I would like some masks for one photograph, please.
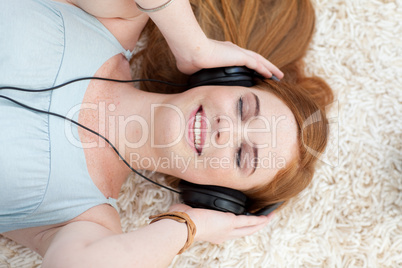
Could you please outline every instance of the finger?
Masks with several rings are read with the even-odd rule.
[[[234,239],[235,238],[247,236],[255,233],[259,231],[265,227],[269,222],[268,218],[266,221],[257,225],[242,227],[243,228],[238,228],[232,231],[232,235]]]
[[[233,235],[237,237],[240,237],[250,235],[264,228],[272,219],[275,215],[274,211],[267,216],[258,216],[265,219],[266,220],[261,223],[256,225],[246,226],[241,227],[234,230],[232,234]]]
[[[234,229],[239,229],[244,227],[255,226],[257,225],[267,223],[265,222],[269,221],[269,217],[265,216],[254,216],[238,215],[240,216],[236,216],[233,226]]]
[[[272,76],[272,74],[269,68],[268,68],[259,60],[258,59],[257,54],[253,53],[250,51],[244,50],[245,59],[242,61],[246,63],[242,65],[244,65],[249,68],[254,70],[263,76],[267,78],[273,77]]]
[[[248,51],[248,53],[252,54],[257,60],[258,62],[262,64],[263,67],[268,69],[268,70],[279,78],[283,78],[283,74],[278,67],[273,64],[268,60],[259,54],[256,53],[252,51]]]
[[[226,58],[231,58],[233,61],[232,65],[239,66],[245,66],[249,68],[254,70],[263,76],[267,78],[271,78],[273,74],[271,70],[273,70],[278,76],[283,77],[282,72],[278,68],[263,57],[257,53],[253,52],[253,51],[242,48],[230,42],[224,42],[227,47],[231,47],[233,49],[226,49],[222,52],[227,53]]]
[[[277,67],[269,61],[259,54],[249,50],[245,50],[245,53],[254,58],[255,59],[258,70],[254,68],[256,71],[268,78],[269,78],[274,74],[277,78],[282,79],[284,76],[283,72]]]
[[[283,72],[276,66],[273,64],[268,60],[262,56],[260,55],[258,55],[263,65],[271,71],[277,78],[282,79],[284,76]]]
[[[226,46],[226,48],[231,48],[229,49],[225,49],[220,52],[225,53],[226,53],[225,57],[230,58],[233,62],[229,65],[232,66],[245,66],[256,71],[262,75],[266,77],[271,77],[272,75],[267,68],[260,63],[257,56],[255,56],[259,54],[254,53],[254,54],[250,51],[240,47],[238,45],[234,44],[231,42],[224,42]]]

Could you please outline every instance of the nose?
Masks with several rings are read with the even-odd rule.
[[[217,148],[232,147],[239,147],[243,143],[251,144],[265,147],[271,144],[276,145],[276,129],[271,129],[269,122],[260,118],[252,118],[244,122],[239,119],[238,120],[227,116],[218,116],[220,117],[215,117],[212,126],[212,130],[211,139],[213,143]]]
[[[241,141],[241,137],[242,127],[241,121],[239,122],[227,116],[215,116],[212,126],[212,130],[211,139],[214,145],[220,148],[227,147],[227,146],[231,147],[235,147],[240,145]]]

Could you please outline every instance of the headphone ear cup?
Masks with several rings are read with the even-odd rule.
[[[246,213],[247,196],[241,192],[233,189],[223,187],[207,185],[199,185],[191,183],[181,180],[178,186],[181,192],[181,198],[184,203],[192,207],[196,208],[200,208],[211,209],[225,212],[229,212],[233,213],[237,215],[242,215]]]

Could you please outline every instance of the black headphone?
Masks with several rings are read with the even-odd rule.
[[[151,180],[132,168],[126,160],[121,155],[115,147],[107,138],[79,123],[71,119],[59,114],[41,110],[35,108],[19,102],[6,96],[0,95],[0,98],[6,99],[25,108],[38,112],[53,115],[69,121],[90,132],[97,135],[108,143],[128,167],[139,176],[161,187],[176,193],[180,194],[182,202],[192,207],[210,209],[226,212],[230,212],[239,215],[268,215],[284,202],[275,203],[261,209],[255,213],[251,213],[247,211],[250,202],[245,194],[239,191],[233,189],[217,186],[193,184],[182,180],[179,184],[180,192]],[[189,81],[187,85],[182,85],[151,79],[120,80],[98,77],[85,77],[72,80],[54,87],[44,89],[36,90],[5,86],[0,88],[0,90],[4,89],[8,89],[29,92],[43,92],[57,89],[74,82],[93,79],[118,82],[133,82],[146,81],[164,83],[173,86],[185,87],[189,89],[200,86],[213,85],[241,86],[248,87],[255,85],[257,79],[263,79],[264,77],[249,68],[237,66],[238,67],[225,67],[208,69],[204,69],[190,76]],[[279,81],[274,75],[271,79]]]
[[[232,67],[224,67],[207,69],[203,69],[195,73],[189,77],[188,82],[188,89],[200,86],[215,85],[237,86],[250,87],[255,86],[257,79],[264,79],[264,77],[255,71],[248,68],[244,66],[234,66]],[[270,79],[276,81],[280,81],[274,74]]]
[[[210,209],[226,212],[230,212],[239,215],[268,215],[284,202],[275,203],[261,209],[254,213],[247,211],[249,204],[251,203],[245,194],[237,190],[224,187],[208,185],[200,185],[181,180],[179,185],[181,200],[186,204],[192,207]],[[263,79],[264,77],[249,68],[242,66],[236,66],[234,67],[225,67],[208,69],[204,69],[190,76],[188,82],[188,89],[200,86],[217,85],[236,86],[251,87],[255,85],[257,79]],[[279,81],[274,75],[271,79]]]
[[[179,182],[180,196],[182,202],[194,208],[201,208],[233,213],[237,215],[253,215],[257,216],[262,215],[268,215],[281,205],[283,202],[274,203],[261,209],[254,213],[247,211],[250,202],[247,196],[240,191],[229,188],[217,186],[193,184],[183,180]]]

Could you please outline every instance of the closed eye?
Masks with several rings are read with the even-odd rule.
[[[259,162],[255,162],[258,157],[258,149],[254,146],[247,146],[241,143],[235,154],[235,159],[237,167],[241,169],[246,169],[244,168],[250,169],[249,176],[255,172]],[[251,93],[245,95],[246,101],[245,106],[243,96],[240,97],[237,102],[237,112],[240,117],[241,121],[243,121],[250,118],[259,116],[260,112],[260,101],[257,95]],[[246,162],[248,158],[246,157],[250,154],[253,157],[250,162]],[[243,153],[243,159],[241,158]],[[248,168],[247,167],[252,167]]]
[[[236,164],[240,169],[241,167],[241,153],[242,149],[241,147],[237,150],[236,157]]]
[[[243,120],[243,97],[241,96],[238,101],[238,110],[241,120]],[[236,164],[240,169],[241,167],[241,154],[242,150],[241,146],[240,146],[236,153]]]
[[[239,114],[241,119],[243,120],[243,97],[240,97],[238,101],[238,108]]]

